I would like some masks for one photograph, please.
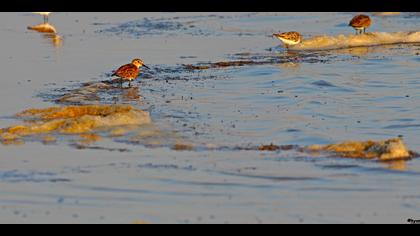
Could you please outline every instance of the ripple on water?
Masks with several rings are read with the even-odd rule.
[[[317,81],[316,81],[312,83],[311,84],[322,87],[338,87],[333,84],[324,80],[319,80]]]
[[[171,19],[163,18],[159,19],[143,18],[144,19],[135,20],[123,23],[119,25],[95,31],[96,33],[103,34],[111,34],[119,36],[131,37],[136,38],[142,37],[146,35],[151,36],[157,36],[167,34],[185,34],[193,36],[202,36],[217,35],[221,34],[209,28],[201,27],[195,27],[197,21],[187,21],[184,19],[179,18],[175,19]]]
[[[420,124],[400,124],[396,125],[393,125],[385,126],[384,129],[399,129],[414,128],[420,127]]]
[[[38,183],[45,182],[70,182],[71,180],[66,178],[62,178],[58,177],[56,173],[48,172],[21,172],[17,170],[11,170],[9,171],[0,171],[0,182],[16,183],[25,182],[34,182]]]
[[[293,181],[318,181],[323,179],[318,177],[296,176],[281,176],[263,175],[259,175],[242,173],[238,172],[218,171],[218,173],[225,175],[232,176],[248,178],[259,179],[269,180],[282,182]]]

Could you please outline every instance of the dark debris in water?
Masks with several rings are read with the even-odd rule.
[[[96,31],[98,33],[109,33],[114,34],[119,36],[121,35],[138,38],[147,35],[161,35],[169,33],[173,34],[180,33],[184,33],[190,35],[199,35],[203,36],[208,35],[212,35],[216,33],[207,29],[203,29],[199,27],[195,27],[195,21],[179,21],[179,19],[167,19],[163,18],[159,19],[155,19],[143,18],[144,19],[130,21],[116,26]]]
[[[173,145],[172,149],[178,151],[191,151],[193,150],[193,146],[190,144],[183,144],[179,143],[174,145]]]
[[[328,82],[324,80],[318,80],[320,81],[316,81],[311,84],[322,87],[337,87],[331,83]]]
[[[156,35],[161,34],[165,31],[173,31],[182,29],[183,25],[181,23],[170,21],[161,21],[149,20],[147,17],[142,20],[138,20],[127,22],[117,26],[98,31],[99,33],[105,32],[110,33],[114,33],[118,35],[125,34],[136,36],[149,35]]]
[[[272,143],[267,145],[254,146],[250,145],[246,146],[209,146],[207,145],[203,146],[188,144],[182,144],[179,149],[172,149],[178,151],[188,150],[203,151],[207,150],[218,151],[266,151],[273,152],[294,151],[302,153],[306,155],[314,156],[322,152],[326,154],[328,153],[332,154],[331,157],[336,157],[375,160],[385,162],[399,160],[408,160],[419,157],[419,154],[407,149],[401,139],[396,138],[382,141],[352,141],[328,145],[323,146],[319,145],[312,145],[307,147],[303,147],[296,145],[276,145]]]
[[[273,53],[256,53],[243,52],[227,56],[233,60],[185,65],[178,65],[172,66],[162,65],[154,66],[150,71],[144,72],[140,75],[139,79],[163,80],[169,83],[172,81],[206,80],[211,79],[225,78],[229,76],[225,74],[215,74],[215,70],[207,74],[198,74],[190,72],[212,69],[220,69],[233,67],[267,65],[283,65],[303,63],[325,63],[330,60],[336,60],[334,56],[324,53],[305,52]],[[138,81],[133,81],[134,87],[130,88],[125,87],[121,88],[119,79],[108,79],[98,82],[94,82],[84,83],[73,89],[65,88],[60,88],[41,93],[39,96],[47,101],[53,101],[58,104],[68,105],[97,104],[103,103],[108,104],[123,103],[136,104],[141,100],[140,89],[137,85]],[[323,83],[323,81],[318,81],[313,85],[326,86],[335,86],[328,83]],[[110,74],[105,74],[104,77],[111,78]]]
[[[348,57],[344,57],[340,59],[335,55],[325,53],[291,52],[286,53],[240,53],[228,56],[233,60],[227,61],[214,62],[204,63],[199,63],[194,65],[190,64],[184,65],[185,70],[200,70],[215,69],[233,67],[247,66],[268,65],[272,65],[294,63],[328,63],[333,61],[342,60],[352,60]]]
[[[0,171],[0,182],[18,183],[23,182],[34,182],[38,183],[47,182],[68,182],[72,181],[70,179],[57,177],[57,174],[49,172],[27,172],[27,173],[16,171],[18,170],[13,170],[9,171]]]
[[[197,169],[192,166],[181,167],[177,165],[171,164],[158,164],[149,163],[145,164],[141,164],[137,166],[140,168],[155,169],[168,169],[183,170],[194,171]]]
[[[220,62],[198,65],[184,65],[186,70],[204,70],[214,68],[219,68],[232,67],[250,65],[254,65],[265,64],[264,62],[250,61],[222,61],[224,62]]]
[[[79,150],[100,150],[112,152],[131,152],[131,150],[130,149],[122,148],[109,148],[98,146],[91,146],[83,144],[77,143],[73,143],[75,144],[71,144],[70,146],[75,148]]]
[[[262,145],[258,147],[258,151],[285,151],[292,150],[297,148],[297,146],[293,145],[286,145],[280,146],[272,144],[268,145]]]

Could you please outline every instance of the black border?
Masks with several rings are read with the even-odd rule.
[[[169,12],[180,11],[186,12],[195,11],[204,11],[211,12],[220,11],[224,12],[231,11],[235,12],[242,11],[280,12],[289,11],[310,11],[323,12],[336,11],[359,12],[373,11],[380,12],[388,11],[409,12],[416,12],[420,11],[420,1],[416,0],[82,0],[8,0],[2,2],[1,11],[28,12],[34,11],[69,12],[81,12],[85,11],[100,12],[126,12],[165,11]]]

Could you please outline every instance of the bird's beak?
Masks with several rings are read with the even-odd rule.
[[[149,67],[143,64],[142,66],[148,69],[151,69]]]

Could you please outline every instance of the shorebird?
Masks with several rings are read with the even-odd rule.
[[[294,45],[298,44],[302,41],[302,37],[298,32],[294,32],[295,31],[291,32],[279,33],[274,33],[273,36],[282,41],[287,49],[288,49],[289,45]]]
[[[48,15],[52,12],[32,12],[35,14],[39,14],[43,16],[44,18],[44,24],[47,23],[48,23]]]
[[[116,76],[120,78],[121,80],[121,87],[123,82],[124,81],[129,81],[129,87],[131,87],[131,81],[137,78],[140,72],[140,67],[144,66],[145,67],[149,69],[151,69],[147,66],[146,66],[142,60],[135,58],[137,59],[133,59],[131,63],[129,64],[124,65],[117,69],[112,75],[112,76]]]
[[[44,23],[33,26],[28,26],[27,29],[32,30],[34,30],[41,33],[51,33],[56,34],[57,32],[55,28],[51,25],[48,23]]]
[[[361,34],[362,32],[365,33],[367,28],[370,26],[371,22],[371,20],[369,16],[365,15],[357,15],[350,21],[349,26],[353,27],[356,31],[356,36],[359,32]]]

